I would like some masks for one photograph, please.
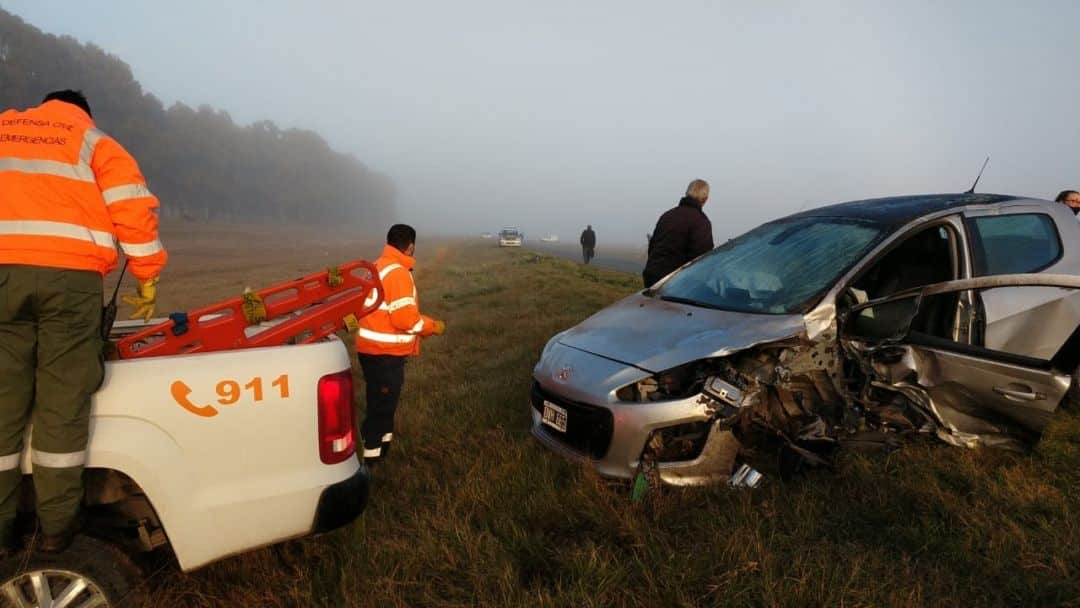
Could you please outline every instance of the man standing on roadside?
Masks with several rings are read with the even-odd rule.
[[[711,222],[702,210],[709,197],[709,183],[700,179],[695,179],[689,185],[684,196],[677,206],[664,213],[658,221],[649,241],[647,262],[643,273],[644,284],[647,289],[670,273],[688,262],[714,248]]]
[[[586,229],[582,232],[580,239],[580,243],[582,247],[582,251],[584,264],[588,265],[595,255],[596,235],[591,226],[589,224]]]
[[[23,111],[10,110],[0,114],[0,542],[9,550],[15,543],[16,492],[21,479],[20,463],[25,425],[33,423],[31,459],[42,536],[38,549],[51,554],[65,550],[78,530],[78,515],[83,499],[82,477],[88,440],[91,397],[103,381],[103,339],[102,332],[103,277],[118,265],[117,245],[128,256],[131,272],[140,280],[137,296],[125,296],[125,301],[136,307],[136,316],[148,319],[153,315],[158,277],[168,257],[158,237],[157,199],[150,192],[135,160],[120,144],[96,128],[86,98],[76,90],[50,92],[40,106]]]
[[[370,465],[386,455],[393,437],[394,416],[404,383],[405,364],[408,357],[419,355],[419,339],[434,335],[442,335],[445,331],[445,323],[421,315],[412,272],[416,263],[413,256],[415,252],[416,231],[408,225],[398,224],[391,227],[387,236],[387,243],[375,264],[383,287],[383,301],[378,310],[360,319],[356,342],[356,349],[366,385],[366,413],[361,428],[364,461]]]

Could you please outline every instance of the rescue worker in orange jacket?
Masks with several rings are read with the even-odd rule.
[[[408,225],[398,224],[391,227],[387,236],[387,244],[375,264],[383,287],[383,302],[378,310],[360,319],[356,340],[356,349],[366,385],[366,414],[360,430],[364,441],[363,454],[365,462],[372,463],[385,456],[393,437],[394,416],[404,382],[404,370],[407,357],[419,355],[419,342],[421,338],[445,333],[445,323],[421,315],[413,277],[416,231]]]
[[[8,550],[16,543],[14,527],[24,429],[32,422],[31,452],[38,518],[43,534],[38,548],[49,553],[64,550],[77,530],[78,513],[83,499],[82,472],[85,464],[91,397],[102,383],[104,338],[102,334],[103,276],[118,266],[118,248],[127,255],[132,273],[139,279],[138,294],[124,299],[136,307],[136,316],[148,319],[154,312],[157,279],[168,257],[158,237],[157,199],[151,194],[135,160],[117,142],[96,128],[87,99],[78,91],[51,92],[40,106],[23,111],[11,110],[0,113],[0,542]]]

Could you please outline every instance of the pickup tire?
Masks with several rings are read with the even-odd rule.
[[[17,606],[54,605],[47,601],[46,594],[56,603],[66,593],[71,595],[63,605],[126,606],[139,606],[144,598],[140,584],[143,578],[141,571],[124,552],[109,543],[86,536],[77,536],[69,548],[62,553],[49,555],[36,552],[17,552],[0,563],[0,602]]]

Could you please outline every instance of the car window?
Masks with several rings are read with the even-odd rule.
[[[888,296],[912,288],[957,279],[953,257],[955,235],[951,229],[943,225],[930,227],[900,238],[898,243],[888,253],[862,272],[851,288],[857,292],[862,302]]]
[[[900,340],[904,338],[919,310],[921,302],[916,295],[876,304],[872,304],[855,312],[842,326],[844,337],[870,341]]]
[[[861,273],[845,292],[839,303],[842,308],[892,295],[910,289],[957,279],[957,265],[954,256],[956,235],[952,228],[945,225],[937,225],[901,236],[890,251]],[[923,304],[913,325],[914,329],[943,337],[952,337],[959,296],[955,292]]]
[[[971,228],[976,261],[976,276],[983,276],[1035,272],[1047,267],[1058,259],[1063,251],[1054,221],[1047,214],[1033,214],[996,215],[971,218],[968,223]]]
[[[658,294],[663,299],[717,309],[778,314],[805,312],[838,277],[858,260],[883,237],[885,230],[879,224],[842,218],[804,217],[778,221],[763,225],[721,246],[675,274],[660,287]]]

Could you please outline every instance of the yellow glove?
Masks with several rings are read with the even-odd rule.
[[[433,335],[440,336],[444,334],[446,330],[446,323],[440,320],[434,320],[433,323]]]
[[[125,303],[135,308],[134,313],[128,318],[135,319],[142,318],[146,323],[151,319],[155,311],[156,295],[156,287],[159,279],[155,277],[140,282],[137,289],[137,295],[126,295],[122,298]]]

